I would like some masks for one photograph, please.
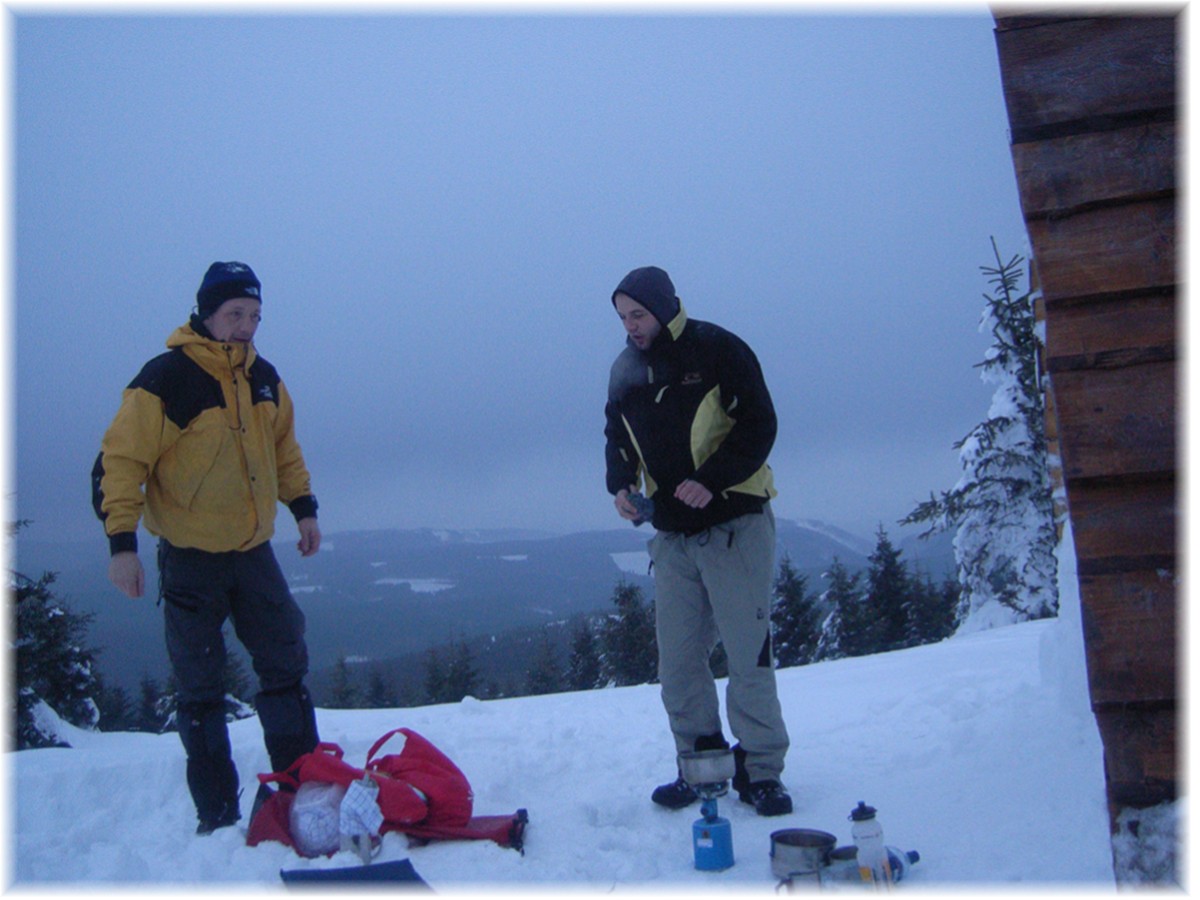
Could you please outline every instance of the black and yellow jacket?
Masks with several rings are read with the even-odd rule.
[[[317,513],[308,472],[295,436],[292,400],[273,366],[257,354],[252,344],[214,341],[196,321],[173,332],[167,341],[168,351],[147,363],[123,393],[121,407],[103,439],[92,475],[93,504],[109,538],[111,552],[137,549],[136,528],[143,514],[146,529],[176,546],[215,552],[248,550],[272,538],[278,501],[286,503],[297,520]]]
[[[767,459],[775,439],[777,427],[775,412],[758,360],[748,345],[734,334],[712,323],[689,319],[681,304],[677,315],[663,327],[653,345],[644,352],[629,342],[612,366],[606,410],[606,460],[608,492],[615,494],[631,485],[644,486],[644,493],[655,501],[653,524],[659,530],[694,534],[741,515],[760,510],[776,493]],[[692,509],[674,498],[676,486],[689,478],[711,490],[715,498],[703,509]]]

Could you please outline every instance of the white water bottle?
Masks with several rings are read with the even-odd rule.
[[[857,851],[857,858],[860,875],[864,882],[874,885],[878,888],[889,888],[893,882],[892,874],[881,826],[876,817],[876,810],[860,801],[849,817],[853,823],[851,832]]]

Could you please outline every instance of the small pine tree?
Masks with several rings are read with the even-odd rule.
[[[820,630],[820,617],[813,598],[807,593],[807,578],[798,572],[786,553],[780,562],[779,570],[774,582],[771,618],[777,668],[803,665],[813,661],[816,652]]]
[[[366,696],[366,707],[373,709],[388,709],[398,706],[398,698],[396,692],[385,679],[383,674],[378,667],[373,667],[370,671]]]
[[[538,643],[538,648],[530,666],[526,673],[526,694],[531,695],[540,695],[558,692],[564,690],[564,676],[547,629],[542,630]]]
[[[135,715],[135,730],[153,733],[159,733],[163,732],[164,722],[159,718],[158,711],[163,694],[162,689],[158,682],[148,675],[144,675],[140,683],[140,698]]]
[[[96,700],[100,715],[98,725],[101,730],[107,732],[129,731],[135,729],[136,715],[129,692],[119,686],[110,686],[103,678],[98,676]]]
[[[601,672],[600,655],[597,638],[588,621],[584,619],[574,633],[566,675],[566,687],[574,691],[589,690],[599,687],[601,682]]]
[[[934,585],[929,577],[913,578],[912,591],[906,607],[906,646],[913,646],[938,642],[952,635],[956,627],[961,588],[956,579],[948,577],[941,586]]]
[[[894,546],[881,525],[877,533],[877,544],[869,559],[865,604],[870,625],[870,638],[865,638],[862,645],[866,653],[885,652],[907,646],[907,604],[912,592],[911,580],[906,567],[901,560],[901,552]]]
[[[479,684],[479,678],[471,651],[465,640],[460,640],[455,646],[447,669],[445,686],[446,698],[443,702],[459,702],[468,696],[474,696]]]
[[[836,556],[825,576],[829,586],[821,596],[822,603],[831,610],[822,625],[821,635],[818,641],[817,659],[836,659],[860,654],[855,636],[864,629],[863,598],[860,582],[860,572],[851,573]]]
[[[916,507],[902,523],[929,523],[928,534],[956,527],[955,549],[962,594],[959,631],[970,631],[1057,615],[1057,537],[1038,358],[1041,344],[1036,328],[1032,292],[1019,293],[1018,284],[1023,274],[1020,255],[1004,263],[992,241],[997,267],[980,267],[995,289],[986,298],[982,326],[989,327],[995,340],[981,366],[983,380],[998,384],[987,419],[956,444],[964,472],[955,488]]]
[[[328,704],[331,708],[344,709],[360,708],[360,693],[349,667],[346,654],[340,653],[335,663],[331,679]]]
[[[645,607],[640,586],[621,580],[614,589],[613,601],[618,611],[605,622],[602,637],[603,653],[602,664],[605,680],[620,686],[649,683],[657,681],[657,647],[653,607]]]
[[[446,667],[437,648],[429,648],[425,654],[425,676],[424,680],[425,692],[425,702],[432,704],[448,702],[447,678]]]
[[[43,702],[61,719],[80,728],[95,729],[99,720],[99,710],[95,698],[99,688],[94,671],[94,653],[83,645],[91,616],[74,613],[51,590],[56,574],[48,571],[35,581],[14,571],[10,585],[10,595],[15,605],[16,627],[12,647],[15,652],[17,749],[64,745],[65,741],[38,714]]]

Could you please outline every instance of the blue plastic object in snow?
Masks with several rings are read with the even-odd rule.
[[[324,868],[284,869],[280,871],[280,878],[287,884],[341,884],[350,885],[379,882],[402,883],[410,889],[429,890],[429,886],[417,873],[408,859],[404,859],[340,868]]]
[[[886,849],[894,882],[899,882],[907,873],[912,864],[920,861],[920,856],[917,850],[904,851],[892,846],[887,846]]]
[[[705,798],[702,803],[701,809],[702,817],[693,823],[693,840],[695,868],[699,870],[710,871],[722,870],[731,867],[734,863],[731,822],[718,815],[716,798]]]

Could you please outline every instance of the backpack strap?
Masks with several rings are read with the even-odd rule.
[[[300,787],[300,772],[306,762],[312,757],[320,755],[332,757],[340,761],[345,753],[340,746],[334,743],[321,742],[317,744],[313,751],[300,757],[286,771],[259,775],[258,779],[262,784],[275,783],[288,786],[294,789]]]
[[[367,766],[369,766],[376,753],[390,738],[399,733],[404,733],[407,739],[407,729],[401,728],[396,728],[380,737],[372,746],[367,754],[366,761]]]

